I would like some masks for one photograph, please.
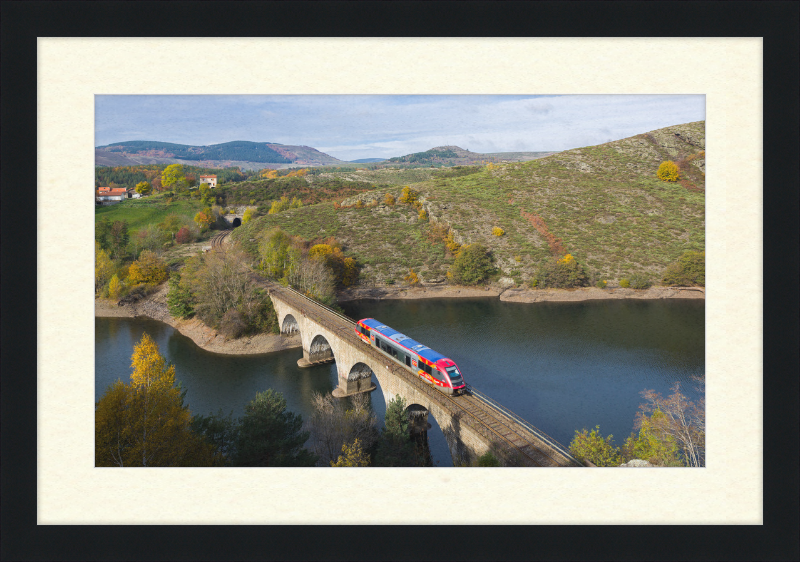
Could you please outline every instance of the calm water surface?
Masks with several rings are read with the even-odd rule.
[[[362,301],[343,305],[351,318],[374,317],[455,360],[468,382],[566,445],[578,429],[599,425],[604,435],[613,434],[618,445],[630,434],[643,389],[652,389],[667,395],[675,382],[680,382],[689,399],[698,399],[691,376],[704,374],[704,300],[637,301],[600,301],[580,303],[504,303],[496,299],[445,299],[434,301]],[[191,413],[231,412],[240,417],[244,406],[258,392],[271,387],[285,395],[289,409],[309,419],[312,392],[330,392],[337,383],[335,364],[299,370],[295,362],[303,355],[300,349],[243,357],[217,355],[205,351],[167,325],[148,319],[96,318],[96,400],[115,379],[129,380],[132,349],[145,330],[158,344],[163,355],[176,366],[176,378],[183,383]],[[444,438],[434,419],[430,416],[429,444],[437,466],[452,466]],[[373,407],[382,421],[386,409],[381,391],[371,393]]]

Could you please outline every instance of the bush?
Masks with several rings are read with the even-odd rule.
[[[419,280],[418,276],[414,271],[413,269],[410,269],[408,274],[406,275],[404,279],[408,285],[414,286],[419,284]]]
[[[619,283],[620,287],[624,288],[628,288],[630,287],[630,283],[629,279],[625,278],[622,278]]]
[[[419,210],[418,216],[419,220],[423,220],[423,221],[427,220],[428,216],[427,213],[424,208],[423,208]]]
[[[130,266],[128,276],[130,284],[139,284],[144,283],[157,285],[167,279],[167,267],[163,260],[154,253],[148,250],[143,250],[138,260],[134,261]]]
[[[395,205],[395,199],[393,195],[389,193],[386,193],[384,200],[385,204],[391,206]]]
[[[502,228],[498,227],[494,227],[492,231],[492,234],[495,236],[499,237],[504,235],[504,231]]]
[[[612,434],[604,439],[599,431],[599,425],[590,432],[585,428],[581,431],[577,431],[569,447],[570,453],[576,458],[582,461],[589,461],[599,467],[619,466],[621,462],[620,449],[612,444]]]
[[[589,281],[585,270],[571,254],[566,254],[564,257],[556,261],[551,261],[540,267],[536,275],[537,286],[544,288],[571,288],[587,286]]]
[[[219,332],[228,339],[235,339],[244,334],[247,329],[247,324],[241,313],[235,309],[228,309],[222,317],[219,327]]]
[[[417,203],[417,198],[419,194],[417,191],[413,190],[408,186],[405,186],[402,191],[402,194],[399,200],[401,203],[412,204]]]
[[[691,286],[695,285],[704,286],[705,276],[705,252],[687,251],[680,257],[678,261],[668,266],[663,274],[662,281],[663,285],[676,285]]]
[[[493,455],[491,451],[487,451],[486,453],[477,458],[477,467],[497,467],[501,466],[499,460]]]
[[[194,300],[190,289],[181,283],[181,275],[177,271],[171,274],[169,281],[169,291],[167,297],[168,308],[171,315],[178,318],[186,318],[190,316],[194,313]]]
[[[604,289],[607,287],[607,281],[603,280],[598,280],[595,285],[597,288]]]
[[[184,244],[189,243],[193,241],[193,237],[189,229],[184,226],[175,234],[175,239],[178,244]]]
[[[630,286],[634,289],[642,290],[647,289],[652,286],[652,282],[650,280],[645,274],[638,273],[631,276],[630,281]]]
[[[672,161],[665,161],[660,164],[656,174],[659,179],[663,181],[674,182],[678,180],[680,176],[679,173],[679,169],[676,163]]]
[[[449,269],[448,275],[456,284],[469,285],[473,285],[484,281],[494,270],[492,266],[491,257],[486,248],[480,244],[464,245]]]
[[[242,221],[243,224],[249,222],[258,215],[255,209],[251,208],[247,208],[243,214]]]

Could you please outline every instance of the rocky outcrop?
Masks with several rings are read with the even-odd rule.
[[[621,467],[655,467],[647,461],[639,459],[634,459],[630,461],[619,465]]]

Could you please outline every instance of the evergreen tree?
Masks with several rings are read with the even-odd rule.
[[[257,393],[255,398],[245,406],[245,414],[241,421],[237,435],[233,462],[234,466],[287,466],[292,467],[315,466],[317,456],[302,447],[308,439],[310,433],[302,431],[302,416],[286,411],[286,401],[279,392],[269,389],[265,392]]]

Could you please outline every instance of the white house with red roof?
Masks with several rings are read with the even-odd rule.
[[[200,175],[199,178],[199,184],[207,183],[211,189],[217,186],[217,175]]]
[[[127,188],[98,187],[96,190],[96,203],[107,205],[117,203],[127,198]]]

